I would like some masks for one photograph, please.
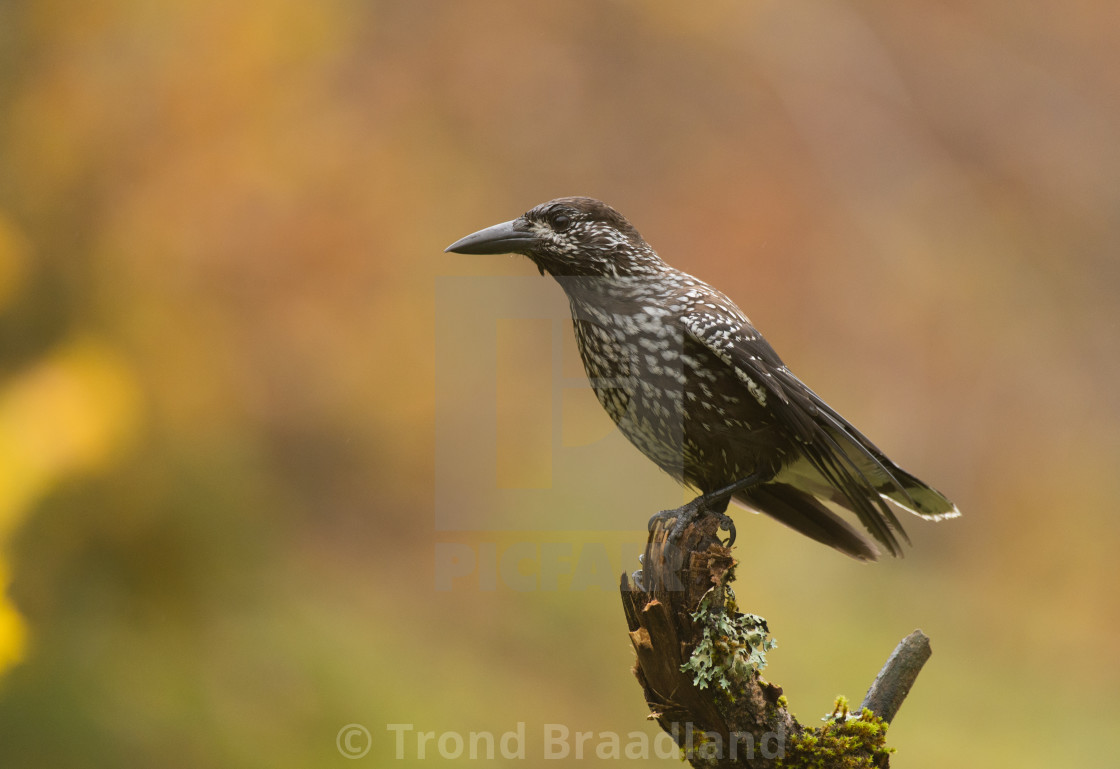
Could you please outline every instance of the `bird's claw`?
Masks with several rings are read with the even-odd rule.
[[[675,509],[660,511],[651,517],[648,524],[648,531],[652,531],[658,522],[664,522],[670,519],[676,519],[667,538],[670,542],[678,542],[686,528],[697,520],[704,514],[710,514],[716,516],[719,520],[719,529],[728,531],[729,535],[724,545],[728,548],[732,546],[736,537],[736,531],[734,523],[731,517],[721,512],[713,512],[695,500]]]
[[[736,538],[736,530],[734,522],[730,516],[725,513],[712,513],[720,519],[719,528],[728,532],[728,537],[724,544],[725,547],[729,548],[733,546]]]
[[[681,516],[681,508],[676,509],[666,510],[660,511],[652,516],[649,520],[647,526],[647,531],[652,532],[658,522],[664,522],[670,519],[679,519]]]

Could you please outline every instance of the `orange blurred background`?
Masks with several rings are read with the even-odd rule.
[[[558,195],[591,194],[621,209],[670,263],[718,285],[745,309],[796,372],[901,464],[953,497],[965,517],[938,525],[907,522],[914,545],[907,558],[865,567],[761,519],[739,515],[739,603],[766,617],[779,644],[767,670],[805,723],[827,713],[840,692],[857,701],[897,641],[920,625],[935,651],[889,734],[898,766],[1113,767],[1117,696],[1120,409],[1120,14],[1113,3],[922,2],[898,4],[732,2],[424,0],[73,3],[15,0],[0,7],[0,722],[0,767],[348,767],[346,724],[369,730],[367,765],[443,763],[433,742],[422,760],[410,736],[398,761],[391,723],[437,733],[502,732],[526,723],[528,764],[540,754],[542,725],[652,737],[614,584],[635,563],[647,516],[685,496],[611,429],[574,365],[560,290],[522,258],[444,255],[447,243]]]

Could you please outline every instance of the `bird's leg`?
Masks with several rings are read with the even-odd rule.
[[[685,528],[705,514],[712,514],[720,517],[720,528],[729,531],[729,537],[725,546],[729,547],[735,542],[736,532],[733,521],[725,512],[732,497],[736,493],[765,481],[767,477],[762,473],[755,473],[717,490],[702,494],[678,508],[659,512],[650,519],[648,526],[651,531],[656,521],[675,518],[676,522],[669,535],[669,541],[677,541]]]

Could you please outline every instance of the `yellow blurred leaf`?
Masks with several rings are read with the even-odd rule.
[[[134,433],[139,409],[139,391],[130,367],[118,353],[102,342],[85,337],[65,344],[27,371],[0,386],[0,522],[0,545],[5,545],[10,534],[42,494],[67,473],[103,467]],[[26,641],[26,628],[19,612],[4,593],[0,595],[0,671],[21,660]],[[0,219],[0,290],[3,286],[4,229]],[[7,562],[0,554],[0,586],[7,586]]]
[[[16,526],[31,504],[58,479],[73,471],[96,469],[105,465],[135,431],[139,407],[139,392],[133,373],[121,355],[101,341],[85,338],[66,343],[35,366],[0,386],[0,468],[0,541]]]
[[[26,647],[27,629],[22,617],[7,597],[6,592],[8,581],[8,568],[6,563],[0,558],[0,587],[4,587],[4,592],[0,594],[0,672],[21,661]]]

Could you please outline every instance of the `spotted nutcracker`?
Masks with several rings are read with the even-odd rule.
[[[625,436],[650,459],[679,481],[700,490],[701,495],[683,507],[658,514],[677,518],[676,532],[699,514],[720,514],[734,537],[734,529],[724,514],[730,500],[766,514],[812,538],[858,559],[877,559],[880,549],[837,514],[837,510],[851,511],[877,542],[893,555],[901,555],[900,537],[909,541],[894,512],[897,508],[934,520],[956,517],[959,510],[943,495],[897,466],[863,435],[796,377],[731,299],[709,285],[666,264],[622,215],[597,199],[569,196],[538,205],[518,218],[475,232],[445,249],[462,254],[522,253],[559,282],[569,299],[577,342],[585,370],[600,402]]]

